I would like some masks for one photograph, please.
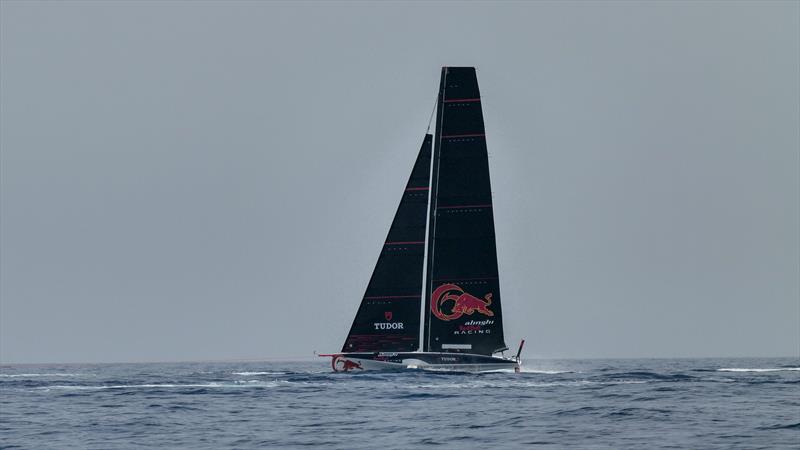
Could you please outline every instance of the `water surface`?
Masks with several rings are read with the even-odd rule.
[[[61,449],[183,448],[200,449],[237,448],[296,448],[314,446],[352,449],[406,449],[438,444],[440,448],[720,448],[800,448],[800,361],[796,358],[759,359],[527,360],[522,373],[456,374],[409,371],[393,373],[331,373],[327,361],[282,362],[0,366],[0,448]]]

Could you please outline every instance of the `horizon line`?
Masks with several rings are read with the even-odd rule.
[[[55,365],[102,365],[125,364],[182,364],[215,363],[247,363],[270,362],[307,362],[319,360],[322,356],[316,354],[312,356],[261,357],[251,358],[215,359],[180,360],[149,360],[127,361],[98,361],[88,362],[84,361],[56,362],[8,362],[0,361],[0,367],[9,366],[32,366]],[[530,361],[537,360],[620,360],[653,359],[675,360],[682,359],[768,359],[772,358],[779,359],[795,358],[800,359],[800,355],[742,356],[626,356],[622,357],[604,356],[574,357],[544,356],[539,355],[521,359]]]

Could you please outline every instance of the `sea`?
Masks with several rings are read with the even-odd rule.
[[[561,448],[644,449],[800,449],[800,358],[524,360],[522,373],[442,373],[412,370],[394,372],[332,373],[328,358],[299,361],[33,365],[0,365],[0,449],[242,449],[259,448],[408,449],[428,447],[468,449]]]

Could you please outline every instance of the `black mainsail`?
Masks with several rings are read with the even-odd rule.
[[[343,348],[342,352],[403,352],[414,351],[419,348],[419,332],[425,240],[429,187],[432,135],[426,134],[390,229],[369,283]]]
[[[444,67],[441,74],[432,169],[426,288],[425,325],[423,350],[429,352],[459,352],[487,355],[506,349],[503,332],[494,223],[487,151],[480,95],[474,67]]]

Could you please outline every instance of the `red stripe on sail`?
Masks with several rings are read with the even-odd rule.
[[[444,206],[438,206],[435,208],[440,209],[447,209],[468,208],[490,208],[493,206],[490,204],[485,204],[483,205],[466,205]]]
[[[464,98],[460,99],[447,99],[443,101],[444,103],[461,102],[477,102],[481,100],[480,98]]]
[[[429,187],[417,187],[413,188],[408,188],[404,191],[425,191],[429,190]]]
[[[417,294],[413,295],[409,295],[389,296],[366,296],[362,298],[366,299],[388,299],[409,298],[420,298],[422,294]]]
[[[455,278],[445,278],[435,279],[432,281],[439,282],[445,281],[456,282],[462,281],[483,280],[495,280],[499,278],[497,277],[484,277],[482,278],[465,278],[461,279]]]
[[[403,334],[393,334],[389,335],[385,334],[374,334],[352,334],[348,337],[366,337],[381,336],[387,339],[404,339],[415,338],[419,335]]]
[[[419,244],[423,244],[426,242],[422,241],[408,241],[404,242],[385,242],[385,245],[404,245]]]
[[[480,133],[482,134],[470,134],[450,135],[445,135],[441,136],[442,138],[447,139],[455,138],[476,137],[485,137],[485,133]]]

